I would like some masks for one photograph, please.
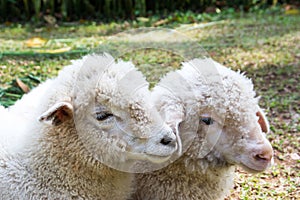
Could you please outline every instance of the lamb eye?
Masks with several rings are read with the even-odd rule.
[[[205,117],[201,118],[201,121],[205,123],[207,125],[212,125],[214,121],[211,117]]]
[[[113,116],[113,114],[108,112],[98,112],[100,113],[96,113],[96,118],[98,121],[102,121],[107,119]]]

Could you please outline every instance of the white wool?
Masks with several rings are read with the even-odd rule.
[[[22,141],[26,140],[26,134],[24,131],[26,128],[26,121],[20,116],[11,112],[9,112],[9,110],[2,107],[0,107],[0,120],[1,124],[0,129],[0,139],[1,137],[0,144],[0,148],[3,148],[3,152],[4,151],[11,153],[17,152],[19,148],[21,148],[22,144],[21,140]]]
[[[109,167],[106,162],[111,165],[114,161],[125,165],[124,161],[128,161],[150,158],[156,162],[161,162],[171,156],[176,150],[175,137],[170,128],[164,124],[150,99],[150,92],[144,76],[134,68],[131,62],[116,61],[108,54],[103,55],[89,55],[73,62],[60,71],[57,77],[42,84],[21,99],[13,106],[8,109],[0,108],[0,195],[2,199],[126,199],[131,193],[131,187],[132,175]],[[119,129],[111,118],[102,122],[96,119],[96,113],[103,110],[115,114],[118,121],[120,119],[119,126],[125,130]],[[170,145],[162,145],[160,142],[164,136],[173,139]],[[142,142],[139,142],[138,138],[142,138]]]
[[[156,105],[163,118],[171,127],[181,122],[179,128],[180,136],[182,141],[184,154],[177,160],[163,169],[153,172],[135,175],[136,190],[131,199],[146,200],[154,199],[159,200],[167,199],[174,200],[178,199],[187,200],[207,200],[224,199],[233,186],[234,170],[235,165],[247,165],[253,167],[248,161],[249,151],[253,151],[261,147],[258,145],[264,144],[271,152],[272,148],[261,131],[257,121],[256,112],[260,111],[251,80],[247,78],[242,74],[231,70],[208,58],[206,59],[196,59],[183,63],[182,69],[167,74],[153,90],[153,96],[156,102]],[[200,118],[210,116],[215,120],[213,124],[209,126],[205,125]]]

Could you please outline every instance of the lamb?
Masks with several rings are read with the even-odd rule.
[[[164,199],[197,200],[209,200],[224,199],[233,187],[234,170],[236,165],[240,165],[248,171],[254,173],[266,170],[272,163],[273,150],[265,135],[269,130],[269,125],[264,113],[258,105],[258,100],[255,96],[252,82],[241,73],[235,72],[208,58],[196,59],[183,63],[183,68],[175,72],[168,73],[153,90],[153,96],[157,107],[163,118],[180,136],[182,140],[184,154],[177,160],[166,167],[157,171],[141,174],[137,174],[135,178],[136,190],[131,199],[156,200]]]
[[[161,163],[169,159],[177,148],[176,137],[171,128],[164,123],[151,101],[147,82],[141,73],[137,71],[131,62],[115,61],[113,57],[107,54],[100,55],[92,54],[75,61],[62,70],[56,78],[48,81],[27,95],[12,107],[8,109],[1,108],[0,115],[1,120],[0,133],[0,199],[122,199],[126,199],[131,193],[132,174],[126,173],[137,160],[149,160],[156,163]]]

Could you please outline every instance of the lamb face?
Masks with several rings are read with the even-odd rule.
[[[240,165],[250,172],[259,172],[268,168],[273,161],[273,150],[271,145],[264,135],[269,132],[269,125],[265,115],[258,105],[258,100],[255,96],[252,82],[241,74],[228,69],[215,62],[213,63],[221,75],[222,84],[224,93],[220,92],[210,92],[210,95],[216,99],[218,99],[210,102],[211,114],[221,114],[220,110],[224,111],[222,120],[218,120],[221,116],[209,116],[209,112],[205,117],[205,110],[200,118],[200,126],[204,125],[207,130],[211,128],[220,130],[218,139],[214,141],[215,143],[214,148],[219,155],[221,160],[225,160],[227,163]],[[210,137],[207,137],[209,143]],[[210,134],[210,130],[206,133]],[[214,125],[214,119],[216,123]]]
[[[271,145],[264,135],[268,132],[268,123],[261,109],[257,106],[256,106],[246,112],[235,113],[230,115],[230,112],[223,123],[218,121],[218,116],[214,114],[205,114],[200,115],[200,121],[198,134],[202,135],[205,133],[207,140],[207,142],[213,145],[213,149],[215,156],[222,161],[227,163],[240,165],[249,172],[261,172],[268,168],[272,164],[273,151]],[[208,135],[214,135],[213,137],[209,137]]]
[[[268,122],[263,112],[258,105],[258,101],[253,90],[253,86],[251,81],[242,75],[224,67],[208,59],[204,60],[196,59],[184,64],[183,69],[166,77],[154,90],[154,100],[157,106],[165,120],[172,128],[178,127],[183,144],[183,148],[187,156],[193,160],[201,159],[205,159],[215,163],[224,164],[239,164],[247,170],[251,172],[259,172],[264,170],[272,163],[273,151],[271,146],[265,135],[269,130]],[[200,73],[213,66],[217,69],[216,73],[209,72],[204,76]],[[172,86],[174,79],[179,80],[180,85]],[[191,137],[191,133],[194,133],[194,138],[188,143],[184,141]],[[167,95],[166,88],[175,93],[172,95]],[[219,79],[215,78],[219,75]]]
[[[113,58],[107,55],[103,56],[94,56],[87,56],[80,64],[82,66],[74,82],[74,88],[70,100],[57,103],[45,113],[41,116],[40,120],[45,121],[50,120],[50,123],[57,125],[69,119],[73,119],[75,128],[80,139],[85,147],[95,158],[108,165],[123,170],[129,170],[125,163],[135,160],[142,160],[147,159],[153,162],[161,163],[167,160],[177,149],[176,137],[171,128],[164,123],[154,106],[150,100],[150,92],[148,89],[148,84],[142,74],[136,70],[131,63],[120,61],[116,62]]]

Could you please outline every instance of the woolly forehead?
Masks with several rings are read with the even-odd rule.
[[[200,112],[207,110],[213,113],[226,113],[226,120],[243,121],[247,121],[251,118],[255,117],[256,112],[258,108],[258,98],[255,98],[255,92],[253,89],[253,85],[251,80],[247,78],[242,74],[231,70],[210,59],[196,59],[183,64],[183,68],[179,72],[189,83],[199,103],[200,108]]]
[[[146,103],[150,103],[150,96],[149,85],[142,73],[138,71],[134,67],[132,63],[128,62],[119,61],[118,63],[114,63],[108,68],[104,72],[99,79],[97,83],[96,92],[97,97],[100,101],[104,100],[108,102],[112,105],[117,106],[121,108],[128,107],[128,105],[137,104],[143,105]]]
[[[240,75],[240,77],[231,75],[227,76],[223,76],[223,80],[222,84],[223,88],[223,92],[219,91],[213,91],[209,92],[211,98],[209,102],[209,107],[216,111],[220,110],[224,110],[226,113],[226,120],[232,120],[238,123],[246,122],[246,123],[251,121],[256,117],[256,113],[258,110],[258,98],[255,98],[255,93],[253,89],[253,86],[250,80],[243,77],[239,74],[235,72],[235,75]]]
[[[131,62],[115,61],[110,55],[104,54],[106,55],[93,55],[85,57],[83,60],[76,62],[81,64],[81,68],[77,75],[77,78],[74,84],[74,93],[76,97],[75,103],[82,104],[83,101],[90,105],[94,100],[95,103],[104,104],[107,106],[121,108],[137,107],[150,106],[150,92],[148,89],[148,83],[142,73],[137,70]]]

